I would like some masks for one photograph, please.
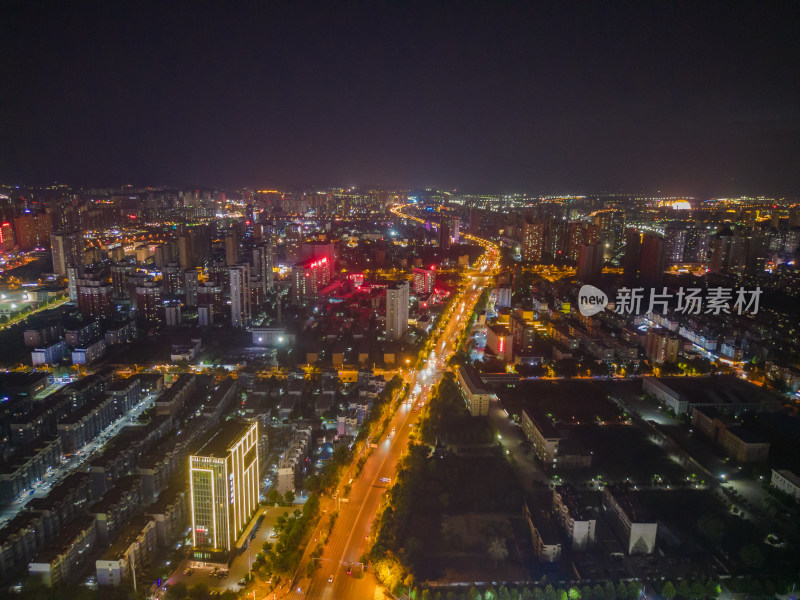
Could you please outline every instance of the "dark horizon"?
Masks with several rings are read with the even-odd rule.
[[[384,187],[455,189],[469,193],[594,194],[603,192],[706,197],[757,195],[798,197],[800,187],[800,49],[796,34],[800,5],[727,4],[509,5],[248,5],[243,8],[208,4],[140,5],[75,5],[11,3],[4,5],[0,39],[0,75],[7,85],[0,101],[0,179],[13,183],[63,181],[71,184],[102,186],[122,182],[225,188],[299,185],[364,186],[366,182],[384,182]]]

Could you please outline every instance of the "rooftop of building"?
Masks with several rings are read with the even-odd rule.
[[[756,404],[764,400],[772,399],[772,395],[767,391],[753,384],[732,376],[712,376],[708,377],[692,377],[658,378],[658,382],[664,387],[668,388],[685,400],[692,404],[717,404],[721,405],[748,404]]]
[[[0,530],[0,546],[13,535],[22,530],[33,528],[38,526],[38,523],[41,516],[30,511],[23,511],[17,515],[7,523]]]
[[[780,469],[776,470],[772,469],[786,479],[795,486],[800,487],[800,477],[790,471],[785,469]]]
[[[82,534],[82,532],[95,526],[95,518],[91,516],[83,516],[77,518],[66,525],[59,535],[49,544],[38,553],[35,559],[30,562],[37,563],[49,563],[74,545],[75,538]]]
[[[80,408],[59,421],[59,425],[69,425],[78,423],[84,418],[100,408],[103,404],[112,401],[108,398],[103,396],[99,396],[88,401]]]
[[[323,265],[323,264],[327,264],[327,257],[322,256],[320,257],[311,257],[305,260],[300,261],[294,264],[291,268],[302,268],[300,269],[312,268]]]
[[[158,380],[163,380],[163,373],[154,372],[156,373],[139,373],[134,376],[143,382],[150,382],[154,383],[160,381]]]
[[[473,368],[469,366],[460,366],[459,371],[463,380],[466,384],[471,394],[487,394],[488,392],[483,383]]]
[[[572,518],[577,521],[584,520],[588,520],[589,516],[581,505],[579,499],[578,493],[573,486],[569,484],[565,484],[556,487],[553,491],[559,494],[562,504],[564,504],[568,510],[571,517]]]
[[[732,418],[728,413],[724,412],[717,407],[713,406],[695,406],[692,410],[697,413],[709,419],[718,419],[722,421],[726,421]]]
[[[61,404],[70,401],[68,397],[63,393],[62,389],[48,396],[40,402],[36,402],[33,409],[23,416],[12,420],[10,424],[12,427],[31,423],[55,409]]]
[[[611,495],[626,514],[632,523],[639,523],[652,522],[653,520],[651,516],[639,502],[631,490],[630,486],[626,484],[611,484],[604,487],[604,492]]]
[[[186,486],[184,481],[181,480],[170,483],[169,485],[147,509],[147,514],[154,515],[162,514],[169,508],[180,502],[182,497],[187,494]]]
[[[494,324],[489,326],[489,328],[495,335],[500,336],[507,336],[512,335],[510,331],[506,326],[498,324]]]
[[[142,532],[153,519],[145,516],[137,516],[132,518],[128,525],[123,529],[112,544],[102,555],[100,560],[117,560],[123,556],[131,544],[135,542]]]
[[[33,511],[50,510],[62,501],[73,491],[89,485],[89,474],[79,472],[70,474],[56,486],[52,488],[45,498],[34,498],[28,503],[27,508]]]
[[[72,383],[67,386],[66,390],[73,392],[82,392],[95,386],[100,385],[108,381],[109,377],[99,373],[90,375],[78,381]]]
[[[37,385],[43,381],[48,379],[52,374],[46,371],[36,372],[13,372],[7,372],[0,373],[0,391],[5,392],[9,390],[13,390],[27,388]]]
[[[207,404],[212,405],[216,405],[223,401],[225,398],[236,385],[236,380],[232,378],[226,378],[217,385],[212,392],[210,400]]]
[[[129,389],[133,386],[138,383],[137,377],[131,377],[127,378],[121,379],[111,384],[106,390],[110,392],[117,391],[125,391]]]
[[[545,439],[560,439],[563,437],[552,422],[551,419],[542,413],[538,409],[531,407],[524,407],[523,411],[533,423]]]
[[[561,544],[561,535],[552,519],[546,514],[535,509],[530,511],[531,520],[538,533],[543,545],[552,546]]]
[[[100,514],[104,513],[118,504],[124,497],[135,489],[141,488],[141,478],[134,475],[129,475],[119,479],[110,490],[106,492],[102,499],[92,505],[89,509],[89,514]]]
[[[732,425],[727,428],[727,432],[747,444],[766,444],[768,442],[746,429],[740,425]]]
[[[247,433],[254,423],[242,420],[234,419],[224,423],[207,437],[202,445],[194,455],[199,456],[218,458],[226,458],[230,447],[243,436]]]

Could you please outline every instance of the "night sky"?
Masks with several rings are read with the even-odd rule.
[[[0,179],[4,182],[96,184],[137,183],[193,186],[345,185],[434,186],[461,190],[548,193],[649,192],[705,196],[754,193],[800,195],[800,3],[614,2],[339,3],[221,4],[199,2],[128,5],[116,2],[4,3],[0,6]]]

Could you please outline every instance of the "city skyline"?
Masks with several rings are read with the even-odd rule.
[[[800,2],[253,2],[10,2],[0,5],[0,523],[0,598],[37,600],[796,600],[800,562]]]

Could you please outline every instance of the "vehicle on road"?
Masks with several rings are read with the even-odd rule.
[[[328,583],[332,583],[334,578],[333,578],[332,574],[328,579]]]
[[[351,575],[352,573],[352,567],[348,567],[347,571],[347,575]]]
[[[391,482],[391,478],[385,477],[381,477],[380,480],[383,483],[389,483]]]

